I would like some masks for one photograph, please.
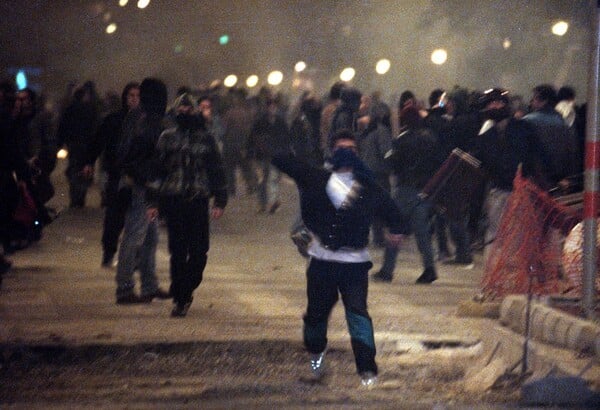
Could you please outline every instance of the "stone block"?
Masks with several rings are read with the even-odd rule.
[[[457,310],[457,317],[480,317],[485,318],[498,319],[500,315],[500,310],[501,302],[483,302],[468,300],[459,303]]]

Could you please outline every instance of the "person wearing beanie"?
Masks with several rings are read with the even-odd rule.
[[[161,135],[157,144],[157,171],[155,180],[150,183],[148,192],[149,212],[153,218],[157,218],[159,212],[165,217],[169,237],[170,267],[171,284],[169,293],[173,298],[172,317],[185,317],[193,301],[193,293],[202,281],[209,248],[209,218],[220,219],[227,203],[227,192],[226,179],[218,146],[213,136],[206,130],[204,118],[198,108],[195,100],[190,94],[181,94],[172,106],[175,114],[176,127],[165,130]],[[214,204],[210,205],[210,198],[214,198]]]
[[[534,132],[531,126],[523,120],[515,119],[512,114],[508,90],[494,88],[486,91],[479,99],[480,113],[484,121],[477,137],[473,144],[471,154],[481,162],[481,166],[486,176],[488,188],[484,203],[484,209],[487,216],[487,225],[484,237],[484,260],[488,257],[490,247],[495,239],[508,198],[513,188],[513,181],[520,163],[522,166],[524,176],[533,174],[532,165],[532,146],[534,139]]]
[[[358,130],[357,125],[358,114],[361,103],[362,94],[358,89],[351,87],[347,87],[342,89],[340,97],[341,102],[340,105],[333,114],[328,140],[328,146],[331,147],[332,137],[339,131],[343,129],[348,130],[355,134],[355,138]]]

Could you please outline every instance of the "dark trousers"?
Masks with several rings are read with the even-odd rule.
[[[170,268],[171,282],[170,291],[173,296],[174,302],[183,304],[191,301],[193,292],[201,283],[207,260],[207,253],[209,249],[209,225],[208,200],[203,198],[189,200],[176,196],[165,197],[161,204],[161,209],[166,219],[168,234],[168,245],[170,253]]]
[[[92,178],[85,177],[81,173],[84,166],[79,166],[79,162],[77,160],[74,164],[70,162],[67,168],[66,174],[69,184],[70,207],[80,208],[85,206],[86,196],[89,188],[92,182]]]
[[[113,256],[117,251],[119,238],[124,226],[125,216],[129,205],[131,201],[131,189],[125,188],[118,190],[118,181],[113,181],[109,180],[106,185],[105,190],[105,212],[103,226],[102,243],[104,255]]]
[[[375,362],[376,349],[374,339],[374,332],[371,319],[367,312],[368,272],[372,266],[372,262],[358,263],[341,263],[324,261],[312,258],[307,271],[307,290],[308,304],[306,313],[304,317],[304,344],[310,353],[319,353],[325,350],[327,343],[327,325],[330,314],[340,294],[344,305],[346,319],[349,331],[357,369],[359,373],[370,371],[377,373],[377,366]]]

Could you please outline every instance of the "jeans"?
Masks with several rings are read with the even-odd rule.
[[[170,254],[170,268],[171,282],[170,291],[175,302],[182,304],[191,301],[193,292],[200,284],[203,278],[203,272],[206,266],[209,247],[209,206],[208,199],[202,198],[197,198],[193,200],[187,200],[178,196],[168,196],[161,201],[161,209],[165,215],[169,239],[168,243]]]
[[[270,204],[277,202],[279,198],[279,185],[281,177],[281,173],[278,168],[271,164],[269,160],[261,160],[262,175],[262,179],[259,186],[259,204],[260,208],[264,209]]]
[[[88,189],[92,183],[92,179],[81,175],[82,167],[78,167],[69,163],[66,171],[66,175],[69,183],[69,187],[70,207],[81,207],[85,206],[85,202]]]
[[[456,247],[456,258],[459,259],[466,260],[471,259],[470,238],[468,229],[469,217],[467,214],[459,218],[448,220],[450,235]]]
[[[484,206],[487,217],[488,225],[484,237],[485,244],[484,253],[484,258],[486,261],[490,250],[490,246],[496,238],[500,223],[509,197],[512,192],[496,188],[491,188],[488,192],[485,201]]]
[[[240,152],[226,152],[223,153],[223,162],[225,170],[229,196],[234,196],[237,191],[237,179],[236,172],[238,167],[240,168],[241,174],[245,182],[247,193],[254,193],[258,184],[255,170],[251,159],[247,158]]]
[[[367,311],[368,277],[368,271],[372,266],[371,262],[359,263],[341,263],[324,261],[312,258],[307,271],[307,292],[308,304],[304,319],[303,337],[305,346],[310,353],[318,354],[325,350],[327,343],[327,334],[328,320],[331,312],[338,299],[338,291],[341,295],[345,310],[345,314],[358,373],[369,371],[377,373],[377,366],[375,362],[376,351],[372,321]]]
[[[134,286],[133,275],[136,269],[140,270],[141,290],[142,296],[154,294],[158,288],[158,281],[155,273],[156,265],[155,257],[158,240],[158,230],[157,221],[150,221],[146,215],[145,187],[133,186],[131,196],[131,202],[126,214],[122,239],[119,251],[116,278],[117,287],[116,294],[117,298],[125,296],[133,292]]]
[[[434,255],[432,243],[430,224],[430,218],[431,206],[430,202],[419,198],[417,189],[403,186],[392,187],[392,196],[402,215],[409,220],[411,230],[415,237],[419,251],[420,252],[424,269],[434,267]],[[387,274],[393,274],[395,267],[398,252],[398,248],[387,246],[384,252],[384,261],[380,271]]]

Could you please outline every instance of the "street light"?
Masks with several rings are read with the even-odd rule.
[[[124,7],[128,4],[128,0],[119,0],[119,6]]]
[[[555,23],[552,27],[552,33],[558,36],[562,36],[566,34],[568,30],[569,26],[567,22],[563,21],[560,21]]]
[[[109,34],[113,34],[117,29],[117,25],[114,23],[110,23],[106,28],[106,33]]]
[[[386,74],[389,70],[391,66],[391,64],[390,60],[386,59],[382,59],[377,62],[376,67],[375,69],[377,73],[381,75]]]
[[[268,84],[275,86],[281,84],[281,83],[283,79],[283,73],[280,71],[275,70],[270,73],[269,74],[267,80]]]
[[[229,88],[233,87],[237,83],[238,79],[236,75],[232,74],[230,75],[228,75],[224,80],[224,85]]]
[[[246,83],[246,85],[250,88],[251,88],[255,87],[258,83],[258,79],[259,80],[257,75],[251,75],[247,78]]]
[[[138,8],[143,9],[147,7],[149,5],[150,1],[151,0],[138,0],[137,6]]]
[[[303,61],[298,61],[295,65],[294,69],[295,69],[296,72],[301,72],[305,70],[306,68],[306,63]]]
[[[348,67],[343,69],[340,75],[340,79],[345,82],[349,82],[350,81],[354,78],[356,73],[354,68],[350,67]]]
[[[447,54],[446,50],[442,49],[437,49],[432,52],[431,56],[431,60],[434,64],[439,65],[441,65],[445,63],[447,59]]]

